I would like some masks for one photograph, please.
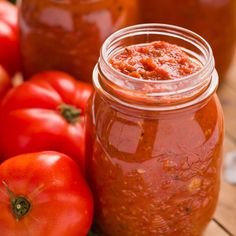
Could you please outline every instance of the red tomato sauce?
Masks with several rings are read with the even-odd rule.
[[[167,80],[179,78],[192,74],[199,70],[203,66],[195,61],[180,48],[176,45],[161,41],[157,41],[146,45],[139,45],[131,46],[126,48],[120,53],[110,60],[111,65],[116,69],[121,72],[130,76],[143,79],[152,80]]]
[[[213,216],[216,207],[219,191],[223,136],[223,117],[221,107],[216,95],[212,94],[205,100],[180,110],[174,110],[162,112],[133,109],[120,104],[116,101],[108,101],[106,95],[97,91],[90,103],[90,112],[87,116],[87,124],[86,133],[87,145],[86,152],[88,164],[88,175],[95,200],[95,219],[94,228],[99,235],[108,236],[195,236],[200,236]],[[146,80],[167,80],[180,79],[197,71],[201,68],[201,63],[195,61],[177,46],[162,42],[155,42],[150,44],[130,46],[110,59],[111,65],[119,72]],[[132,92],[127,99],[132,104]],[[143,63],[146,59],[147,63]]]

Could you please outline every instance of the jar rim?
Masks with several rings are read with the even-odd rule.
[[[187,29],[178,26],[165,24],[151,24],[143,24],[127,27],[116,32],[106,39],[101,49],[98,64],[93,73],[94,85],[96,86],[99,79],[101,84],[100,89],[107,89],[109,94],[110,92],[113,97],[117,97],[119,101],[126,100],[125,103],[129,102],[136,105],[142,105],[146,103],[152,107],[157,106],[173,106],[174,104],[183,103],[188,98],[193,99],[205,92],[209,86],[211,92],[216,90],[218,83],[218,77],[215,71],[215,63],[212,50],[207,41],[199,35]],[[125,74],[115,69],[109,62],[110,57],[119,49],[125,48],[123,45],[125,40],[137,38],[142,36],[147,41],[141,43],[148,43],[159,40],[155,40],[149,41],[151,37],[166,37],[179,40],[183,43],[191,46],[190,50],[184,47],[181,48],[196,57],[202,64],[202,68],[196,72],[178,79],[166,80],[147,80],[133,77]],[[192,48],[192,47],[200,53],[196,54]],[[130,101],[127,101],[127,97],[129,97]],[[213,91],[212,89],[212,85],[214,85]]]
[[[138,83],[159,84],[170,84],[186,80],[194,76],[197,76],[203,73],[212,63],[211,69],[211,73],[213,72],[215,64],[212,49],[208,42],[201,36],[194,32],[185,28],[175,25],[155,23],[149,23],[147,24],[140,24],[127,27],[117,31],[108,37],[103,44],[100,53],[100,61],[104,61],[109,68],[114,71],[121,76],[127,79],[134,81]],[[181,78],[169,80],[147,80],[130,76],[123,73],[115,69],[108,61],[107,49],[113,40],[117,41],[129,35],[135,35],[153,31],[161,30],[165,30],[167,34],[168,33],[178,35],[175,33],[179,33],[179,37],[181,33],[182,34],[188,35],[193,37],[203,44],[205,44],[205,48],[207,53],[207,60],[201,69],[192,74],[185,76]]]

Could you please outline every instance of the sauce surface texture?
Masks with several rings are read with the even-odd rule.
[[[110,63],[114,68],[123,73],[130,76],[137,78],[148,80],[164,80],[179,79],[194,73],[200,70],[202,66],[201,64],[192,58],[179,47],[179,46],[162,41],[157,41],[151,43],[140,45],[135,45],[127,47],[120,53],[114,57],[110,59]]]

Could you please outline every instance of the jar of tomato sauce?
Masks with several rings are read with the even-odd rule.
[[[149,235],[168,236],[197,236],[202,233],[211,219],[216,207],[220,185],[220,177],[222,157],[223,129],[223,118],[221,106],[216,94],[218,79],[211,48],[205,40],[196,34],[188,30],[174,26],[157,24],[145,24],[125,28],[110,36],[103,45],[100,58],[93,75],[93,80],[96,92],[90,102],[87,116],[86,133],[87,145],[86,149],[88,178],[95,198],[95,231],[101,236],[145,236]]]
[[[20,21],[21,47],[23,63],[23,69],[25,77],[28,78],[39,71],[55,69],[64,71],[70,73],[78,79],[90,82],[92,81],[92,71],[97,61],[99,54],[99,50],[104,40],[113,32],[121,28],[137,22],[137,0],[59,0],[20,0]]]
[[[213,50],[216,61],[216,67],[221,79],[224,79],[233,59],[235,42],[236,40],[236,26],[235,24],[236,10],[235,0],[177,0],[140,0],[141,20],[142,23],[163,23],[172,24],[184,27],[194,31],[198,33],[206,39],[210,44]]]

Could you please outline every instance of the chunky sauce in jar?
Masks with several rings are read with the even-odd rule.
[[[110,63],[115,69],[125,74],[133,77],[145,79],[150,80],[167,80],[179,78],[192,74],[200,70],[202,66],[199,62],[195,61],[189,56],[184,52],[176,45],[161,41],[151,43],[144,45],[138,45],[125,48],[124,51],[113,58],[111,58]]]
[[[213,50],[216,61],[216,67],[221,79],[224,79],[225,75],[231,64],[234,53],[234,49],[236,38],[236,23],[235,25],[236,9],[235,0],[177,0],[139,0],[140,4],[141,23],[159,23],[172,24],[184,27],[198,33],[206,39],[210,44]]]
[[[211,87],[202,89],[200,95],[197,93],[188,100],[194,101],[197,96],[198,102],[187,105],[185,93],[190,87],[181,90],[184,86],[184,80],[192,76],[194,84],[199,79],[198,74],[205,68],[205,64],[188,55],[178,46],[161,41],[128,46],[113,55],[104,59],[104,55],[101,56],[99,66],[94,73],[94,81],[96,92],[90,104],[91,110],[87,117],[87,145],[86,150],[88,163],[88,176],[95,200],[95,221],[94,228],[99,236],[147,236],[151,235],[166,236],[199,236],[210,221],[216,207],[220,184],[220,172],[223,137],[223,120],[221,107],[215,93],[217,78],[216,74],[206,76],[206,80],[212,76]],[[152,98],[152,106],[136,104],[135,97],[137,93],[141,100],[146,96]],[[177,95],[179,104],[186,104],[181,108],[172,102],[172,94]],[[103,60],[107,60],[111,67],[108,73],[104,68]],[[155,93],[155,86],[162,88],[165,93]],[[167,104],[162,104],[161,95],[170,97],[164,100]],[[201,97],[207,90],[208,95],[203,99]],[[144,26],[138,26],[146,33]],[[170,82],[175,84],[172,91]],[[142,95],[140,91],[149,91]],[[112,73],[116,75],[113,80]],[[114,83],[118,77],[118,83]]]
[[[137,22],[137,0],[131,0],[63,0],[59,1],[43,0],[22,0],[20,3],[20,20],[21,44],[24,74],[27,79],[39,71],[55,69],[64,71],[70,73],[78,79],[91,82],[92,78],[92,71],[97,61],[99,54],[99,50],[104,40],[113,32],[121,28]]]

